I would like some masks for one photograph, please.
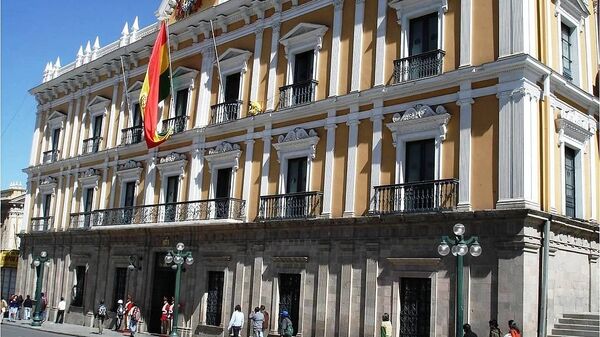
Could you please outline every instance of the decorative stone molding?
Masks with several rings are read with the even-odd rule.
[[[323,25],[307,23],[300,23],[281,38],[280,43],[284,46],[286,58],[289,60],[291,55],[313,49],[316,51],[320,50],[322,46],[322,40],[324,35],[329,28]]]
[[[139,102],[139,94],[140,94],[143,83],[140,81],[136,81],[135,83],[128,88],[127,89],[127,93],[130,104],[135,104]]]
[[[121,182],[131,181],[135,181],[137,186],[140,181],[141,172],[143,171],[143,165],[141,162],[130,160],[117,166],[117,171],[116,173]]]
[[[92,168],[90,168],[80,173],[79,179],[80,187],[85,188],[93,187],[93,188],[97,189],[98,187],[98,182],[101,174],[100,170]]]
[[[106,115],[107,111],[108,111],[108,107],[111,101],[109,99],[102,96],[96,96],[89,102],[87,106],[87,110],[89,111],[92,116],[102,115]]]
[[[278,161],[281,161],[283,155],[292,153],[305,154],[310,159],[314,159],[316,150],[316,144],[318,143],[319,139],[316,132],[312,129],[307,131],[302,128],[296,128],[285,135],[280,135],[278,138],[278,143],[274,143],[273,145],[277,151],[278,157]]]
[[[558,14],[566,14],[570,16],[579,22],[583,22],[583,20],[591,14],[588,9],[585,3],[581,0],[553,0],[556,4],[554,16],[558,16]],[[596,8],[595,4],[593,8]]]
[[[389,257],[385,259],[395,268],[409,266],[420,266],[435,267],[440,265],[441,259],[439,258],[399,258]]]
[[[160,156],[158,164],[170,163],[178,161],[185,160],[186,158],[185,154],[173,152],[171,152],[171,153],[163,157],[161,157]]]
[[[174,152],[172,152],[164,157],[160,157],[156,166],[160,172],[161,176],[161,180],[164,180],[164,177],[178,175],[182,179],[185,174],[185,169],[187,162],[185,154]]]
[[[221,73],[225,76],[235,73],[246,73],[247,69],[247,62],[252,54],[250,51],[234,48],[228,48],[219,58],[219,64],[221,71]],[[215,64],[216,67],[216,61]]]
[[[55,194],[56,189],[57,185],[57,181],[56,177],[48,176],[43,178],[40,182],[38,187],[40,191],[40,193],[45,194],[46,194],[50,193]]]
[[[214,148],[208,150],[208,154],[204,156],[204,157],[208,163],[210,171],[214,168],[221,168],[232,167],[235,172],[239,167],[239,158],[241,154],[240,146],[237,144],[232,144],[228,142],[223,141]]]
[[[565,136],[583,144],[587,142],[596,132],[596,124],[593,118],[575,110],[561,110],[559,116],[555,121],[557,131],[559,134],[559,142],[563,144]]]
[[[447,132],[447,124],[451,116],[447,112],[445,108],[441,105],[436,107],[435,111],[427,105],[418,105],[413,108],[410,108],[402,114],[398,113],[394,114],[392,118],[393,123],[388,123],[387,127],[391,130],[394,141],[394,145],[396,147],[398,135],[430,131],[436,133],[441,140],[444,140]]]
[[[60,111],[56,110],[54,110],[48,117],[47,123],[50,129],[64,128],[64,124],[66,119],[66,114]]]
[[[297,264],[301,263],[304,264],[308,263],[308,259],[310,259],[306,256],[275,256],[272,258],[272,262],[278,264]]]
[[[176,68],[173,72],[173,87],[175,91],[185,88],[189,88],[191,91],[194,87],[195,81],[196,75],[197,77],[198,72],[197,70],[181,66]]]

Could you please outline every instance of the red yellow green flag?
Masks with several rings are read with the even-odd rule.
[[[172,133],[171,128],[158,133],[157,126],[160,119],[158,108],[159,102],[164,100],[170,95],[170,65],[166,26],[166,21],[161,21],[160,28],[148,64],[148,68],[139,98],[140,105],[143,111],[142,116],[144,123],[144,132],[146,143],[148,148],[156,147],[169,138]]]

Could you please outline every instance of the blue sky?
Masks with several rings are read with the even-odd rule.
[[[132,24],[135,16],[139,17],[140,28],[155,22],[154,12],[160,4],[160,0],[54,0],[50,1],[44,0],[23,1],[17,0],[1,0],[1,9],[1,133],[0,184],[3,189],[8,187],[12,181],[19,181],[24,185],[27,177],[21,170],[28,166],[35,121],[36,101],[27,91],[41,83],[42,73],[47,62],[55,62],[58,56],[63,66],[74,60],[80,45],[85,45],[89,39],[93,45],[95,37],[99,36],[101,47],[119,38],[125,22]]]

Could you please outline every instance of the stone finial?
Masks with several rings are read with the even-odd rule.
[[[135,42],[137,39],[137,34],[139,30],[139,21],[138,16],[136,16],[133,22],[131,29],[132,29],[130,37],[130,43]]]
[[[87,63],[90,61],[92,49],[91,51],[91,45],[89,40],[88,39],[85,49],[85,51],[83,63]]]
[[[83,63],[84,56],[83,51],[83,47],[81,44],[80,47],[77,53],[76,58],[76,64],[77,68],[79,66]]]
[[[43,82],[49,81],[48,80],[48,76],[51,69],[51,64],[52,63],[48,62],[45,67],[43,73]]]
[[[122,30],[121,35],[120,42],[120,46],[124,46],[128,44],[129,42],[129,26],[127,22],[126,22]]]
[[[56,62],[55,60],[54,66],[55,70],[59,69],[61,67],[60,58],[61,57],[57,57]]]
[[[92,52],[91,60],[95,60],[97,58],[98,52],[100,48],[100,45],[99,38],[100,37],[96,36],[95,43],[94,41]]]

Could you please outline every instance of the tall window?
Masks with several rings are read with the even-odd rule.
[[[132,222],[133,214],[133,210],[135,194],[135,184],[137,184],[134,181],[125,183],[124,190],[125,188],[124,195],[123,205],[124,209],[123,211],[124,213],[124,223],[129,224]]]
[[[207,300],[206,321],[206,325],[217,326],[221,325],[222,307],[223,296],[224,278],[224,272],[214,271],[209,271],[208,278]]]
[[[167,187],[165,193],[166,193],[165,198],[166,205],[165,206],[165,221],[174,221],[176,216],[176,205],[178,194],[178,190],[179,176],[172,176],[167,178]]]
[[[572,65],[573,61],[572,60],[572,44],[571,40],[572,28],[561,22],[561,33],[562,55],[562,59],[563,75],[570,80],[573,78]]]
[[[565,147],[565,207],[566,215],[572,217],[576,217],[576,175],[575,164],[576,152],[573,148]]]
[[[438,48],[438,17],[436,12],[428,15],[420,17],[410,20],[409,37],[409,56],[413,56],[435,50]]]
[[[301,274],[279,274],[279,294],[280,296],[279,311],[288,311],[291,320],[293,324],[295,335],[299,330],[298,326],[299,316],[300,294]]]
[[[50,194],[45,194],[44,197],[42,213],[43,211],[43,217],[46,218],[50,216],[51,201],[52,195]]]
[[[58,150],[59,144],[60,132],[60,128],[57,128],[53,130],[52,143],[52,150],[54,151]]]
[[[238,71],[237,73],[226,76],[225,83],[224,102],[236,102],[239,98],[239,90],[241,74]]]
[[[134,128],[136,126],[140,126],[142,125],[141,112],[139,103],[137,103],[133,105],[133,118],[132,120]]]
[[[82,307],[83,303],[86,273],[86,266],[77,266],[75,270],[75,275],[74,284],[72,290],[72,298],[71,305],[77,307]]]
[[[120,268],[116,268],[115,271],[114,285],[113,294],[113,299],[112,303],[115,307],[114,308],[116,312],[116,304],[119,299],[125,300],[126,285],[127,277],[127,268],[122,267]]]
[[[430,181],[434,179],[435,156],[435,150],[434,139],[426,139],[426,140],[407,142],[406,147],[405,174],[404,179],[405,183],[416,183],[418,184],[407,185],[405,189],[404,202],[405,210],[410,210],[429,209],[433,207],[434,199],[434,188],[433,184],[422,184],[422,182]]]
[[[184,116],[186,116],[187,112],[188,89],[184,89],[182,90],[178,90],[176,96],[176,102],[175,117]]]
[[[93,206],[93,198],[94,188],[86,188],[84,191],[84,198],[83,202],[84,210],[83,208],[84,215],[84,219],[83,226],[87,228],[88,227],[90,227],[91,218],[91,214]]]
[[[98,138],[101,136],[101,132],[102,126],[103,116],[101,115],[99,115],[94,118],[93,132],[93,136],[94,138]]]

